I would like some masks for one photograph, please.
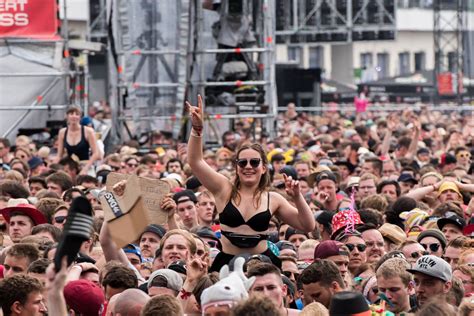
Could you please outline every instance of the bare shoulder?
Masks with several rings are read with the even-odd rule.
[[[279,202],[285,199],[280,193],[273,191],[269,191],[270,197],[271,202],[273,200],[274,200]]]

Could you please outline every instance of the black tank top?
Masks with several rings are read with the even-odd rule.
[[[67,151],[68,156],[71,157],[74,153],[81,161],[85,160],[89,160],[90,156],[90,147],[88,142],[85,136],[85,133],[84,126],[81,126],[81,137],[80,142],[76,145],[72,146],[67,143],[67,138],[68,128],[66,128],[64,139],[64,146]]]

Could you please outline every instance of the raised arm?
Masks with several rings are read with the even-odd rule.
[[[413,199],[418,201],[424,198],[426,195],[438,190],[443,181],[441,181],[437,183],[432,185],[416,188],[409,191],[405,196],[408,197],[413,198]]]
[[[406,157],[407,158],[411,160],[412,159],[416,156],[416,152],[418,147],[418,143],[421,129],[421,125],[420,121],[416,118],[414,118],[413,121],[414,128],[414,132],[413,137],[408,150]]]
[[[275,197],[278,204],[276,212],[277,217],[281,219],[285,223],[296,229],[308,232],[314,231],[315,225],[315,221],[314,216],[310,208],[300,191],[299,186],[299,182],[291,179],[284,174],[286,191],[293,199],[296,207],[292,206],[284,197],[277,193],[272,194],[272,198]]]
[[[192,129],[188,144],[188,161],[193,173],[199,180],[202,184],[205,187],[217,198],[222,197],[226,198],[230,192],[232,186],[228,179],[214,170],[204,161],[202,149],[203,123],[203,104],[202,97],[198,94],[198,107],[193,106],[188,102],[186,102],[187,108],[190,114],[192,123]]]
[[[387,119],[387,129],[382,142],[380,155],[383,156],[388,156],[389,154],[390,145],[393,131],[395,130],[397,126],[397,122],[393,116],[389,116]]]

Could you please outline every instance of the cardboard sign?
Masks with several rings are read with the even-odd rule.
[[[100,198],[101,204],[104,210],[104,216],[108,224],[111,235],[118,247],[123,247],[129,243],[136,241],[148,224],[166,224],[168,218],[167,213],[161,210],[160,205],[163,199],[170,191],[169,185],[165,181],[145,178],[140,178],[135,175],[130,175],[115,173],[110,173],[107,178],[106,191]],[[126,180],[125,192],[121,197],[114,194],[112,189],[114,185],[122,180]]]

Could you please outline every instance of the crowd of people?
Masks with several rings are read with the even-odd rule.
[[[3,316],[18,315],[240,315],[474,315],[474,165],[471,157],[474,153],[474,118],[466,113],[430,110],[389,112],[340,113],[335,110],[316,114],[297,112],[293,103],[278,118],[275,136],[270,138],[252,119],[238,120],[230,130],[223,133],[220,148],[207,148],[202,100],[199,96],[195,106],[187,103],[191,130],[187,145],[157,131],[151,140],[152,146],[145,149],[132,139],[106,155],[97,142],[90,119],[83,119],[81,108],[71,107],[66,114],[67,127],[60,131],[54,147],[39,147],[28,136],[18,136],[13,144],[7,139],[0,139],[0,305]],[[167,223],[149,223],[138,239],[122,248],[117,247],[109,228],[99,198],[106,185],[108,175],[114,172],[165,181],[171,190],[161,201],[161,211],[167,213]],[[53,262],[73,200],[80,196],[87,198],[93,209],[94,224],[89,239],[83,242],[73,264],[55,267]],[[112,191],[120,196],[117,185]]]

